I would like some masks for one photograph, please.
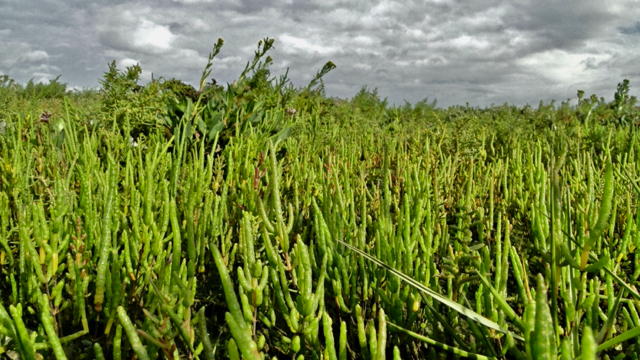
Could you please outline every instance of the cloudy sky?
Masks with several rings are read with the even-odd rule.
[[[272,75],[282,75],[287,68],[294,85],[303,87],[328,60],[338,67],[324,78],[328,95],[349,99],[364,85],[377,89],[380,96],[396,104],[437,98],[439,106],[469,103],[474,106],[508,103],[520,105],[574,98],[578,88],[611,100],[617,84],[627,77],[631,82],[631,94],[638,96],[640,83],[640,0],[434,0],[430,1],[348,0],[156,0],[152,1],[22,0],[0,0],[0,72],[20,82],[48,80],[62,74],[61,80],[73,87],[96,87],[110,60],[116,60],[119,68],[138,63],[142,66],[145,82],[152,77],[178,78],[192,84],[197,84],[214,42],[221,37],[226,43],[214,61],[212,76],[220,83],[232,82],[252,57],[259,40],[266,37],[274,38]]]

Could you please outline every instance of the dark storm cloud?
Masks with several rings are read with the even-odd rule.
[[[639,11],[632,0],[602,1],[532,1],[479,0],[471,2],[453,0],[420,1],[358,0],[219,0],[97,1],[27,1],[0,2],[0,73],[9,75],[20,81],[50,79],[62,73],[62,81],[78,87],[95,86],[111,60],[116,60],[120,68],[140,62],[145,80],[153,76],[176,77],[196,85],[213,44],[220,36],[226,43],[214,61],[212,77],[223,83],[233,81],[252,57],[258,41],[266,36],[274,38],[272,75],[281,75],[290,67],[289,75],[296,86],[304,86],[327,61],[332,60],[339,67],[324,78],[328,95],[351,98],[363,85],[378,89],[379,95],[399,104],[437,97],[441,105],[470,103],[474,105],[509,102],[520,104],[574,97],[577,88],[609,98],[623,77],[630,78],[632,86],[640,81],[637,69]]]

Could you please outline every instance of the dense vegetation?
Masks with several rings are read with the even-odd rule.
[[[266,38],[237,80],[223,87],[210,80],[212,62],[223,42],[215,44],[198,90],[175,79],[157,79],[143,86],[138,84],[141,70],[137,65],[122,71],[111,63],[98,90],[70,91],[56,79],[47,84],[18,85],[7,76],[0,78],[0,357],[76,359],[100,358],[363,359],[486,358],[551,359],[637,358],[640,347],[640,296],[635,286],[640,272],[640,159],[639,112],[626,80],[618,85],[613,102],[578,92],[578,105],[509,106],[437,108],[435,100],[392,107],[366,87],[351,99],[326,98],[322,77],[336,67],[329,61],[306,87],[294,88],[285,75],[272,79],[266,54],[274,41]]]

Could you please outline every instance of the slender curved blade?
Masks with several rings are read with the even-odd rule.
[[[465,307],[430,289],[421,283],[399,271],[357,248],[342,241],[338,240],[338,242],[353,251],[379,266],[394,274],[415,288],[423,292],[443,304],[463,315],[487,327],[506,334],[511,332],[508,330],[503,328],[496,323]],[[511,333],[514,338],[519,340],[524,341],[524,338]]]

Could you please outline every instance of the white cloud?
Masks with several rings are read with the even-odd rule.
[[[565,85],[570,84],[581,83],[585,77],[592,77],[594,71],[606,71],[606,68],[596,69],[597,64],[611,59],[611,55],[605,54],[571,53],[561,50],[552,50],[533,54],[516,62],[527,71],[537,74],[549,80],[550,82]]]
[[[371,37],[369,36],[359,35],[352,39],[353,43],[362,46],[370,46],[374,45],[377,41]]]
[[[480,49],[486,49],[491,45],[488,41],[480,39],[470,36],[466,35],[462,35],[450,41],[453,46],[464,49],[473,49],[471,48]]]
[[[192,21],[187,24],[187,25],[191,31],[201,32],[207,32],[210,30],[210,26],[207,23],[200,19],[197,18]]]
[[[297,37],[284,33],[279,38],[282,44],[283,51],[290,54],[295,54],[300,52],[308,54],[317,54],[325,56],[335,53],[338,49],[338,48],[334,46],[330,46],[323,44],[319,41],[308,40],[304,38]]]
[[[135,66],[135,65],[139,64],[139,61],[134,59],[128,58],[124,58],[119,62],[118,66],[123,69],[131,66]]]
[[[370,71],[372,68],[372,66],[368,64],[362,63],[358,63],[353,65],[356,69],[361,69],[366,71]]]
[[[145,6],[129,5],[130,6],[121,5],[105,9],[96,26],[101,42],[111,50],[123,50],[138,53],[145,53],[157,55],[165,53],[172,49],[173,43],[176,37],[172,32],[169,25],[163,23],[167,22],[171,19],[163,16],[161,12],[155,12],[150,8]]]
[[[47,83],[55,77],[49,72],[33,72],[33,79],[35,83]]]
[[[31,44],[10,39],[11,31],[2,31],[0,34],[0,73],[7,75],[19,82],[25,82],[32,79],[36,82],[45,82],[60,74],[60,68],[49,63],[50,57],[46,51],[42,50],[35,50]]]
[[[196,4],[207,3],[223,3],[228,4],[239,5],[241,4],[241,0],[222,0],[224,1],[216,0],[173,0],[174,2],[192,5]]]
[[[37,51],[33,51],[23,54],[19,59],[20,61],[29,62],[27,63],[41,62],[49,59],[49,56],[47,52],[42,50],[35,50]]]
[[[159,25],[145,19],[142,19],[141,24],[138,26],[133,35],[133,44],[137,47],[148,47],[159,50],[166,50],[170,48],[175,37],[171,32],[168,26]]]

